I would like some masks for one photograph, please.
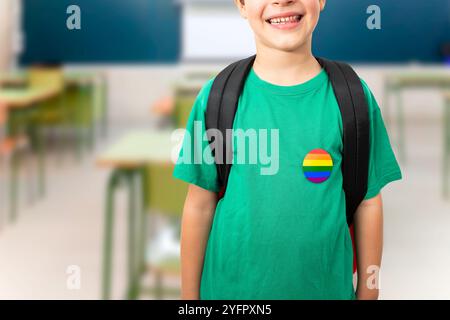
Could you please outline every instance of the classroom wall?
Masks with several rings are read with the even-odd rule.
[[[205,5],[191,4],[184,4],[182,14],[182,52],[181,56],[183,61],[196,61],[227,60],[236,59],[254,54],[255,48],[253,33],[249,27],[247,21],[240,16],[236,7],[229,1],[228,3],[209,7]]]

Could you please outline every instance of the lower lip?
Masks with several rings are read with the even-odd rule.
[[[282,30],[289,30],[294,29],[299,26],[301,22],[303,19],[299,20],[301,21],[289,22],[282,24],[272,24],[269,22],[267,22],[269,25],[277,29]]]

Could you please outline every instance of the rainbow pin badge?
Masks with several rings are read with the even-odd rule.
[[[310,181],[314,183],[321,183],[327,180],[331,174],[333,166],[333,161],[329,153],[322,149],[314,149],[308,153],[305,157],[303,161],[303,171],[306,178]]]

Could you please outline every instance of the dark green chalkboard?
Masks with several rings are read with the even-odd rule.
[[[441,50],[444,42],[450,42],[450,0],[429,0],[423,1],[401,0],[328,0],[314,36],[313,46],[316,54],[334,59],[357,62],[379,62],[398,63],[415,61],[420,62],[439,62],[443,61]],[[366,26],[366,21],[369,16],[366,11],[370,5],[378,5],[381,10],[381,30],[369,30]]]
[[[24,52],[21,58],[22,64],[39,63],[170,63],[177,62],[180,49],[180,5],[171,0],[24,0],[23,17],[23,28],[25,32]],[[66,26],[67,15],[66,10],[69,5],[78,5],[81,9],[81,30],[68,30]]]

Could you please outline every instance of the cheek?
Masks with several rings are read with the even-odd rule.
[[[307,22],[308,20],[308,25],[310,28],[314,28],[317,24],[320,14],[320,4],[318,0],[306,0],[302,3],[304,3],[308,17]]]
[[[260,4],[252,2],[253,3],[248,3],[247,8],[247,15],[249,20],[254,23],[260,23],[262,19],[264,10],[263,6],[260,5]]]
[[[254,30],[259,30],[265,26],[265,22],[263,18],[264,17],[263,12],[263,7],[261,7],[257,5],[253,5],[253,6],[247,8],[247,17],[248,21]]]
[[[302,2],[304,6],[307,10],[312,10],[316,12],[320,11],[320,1],[318,0],[302,0]]]

